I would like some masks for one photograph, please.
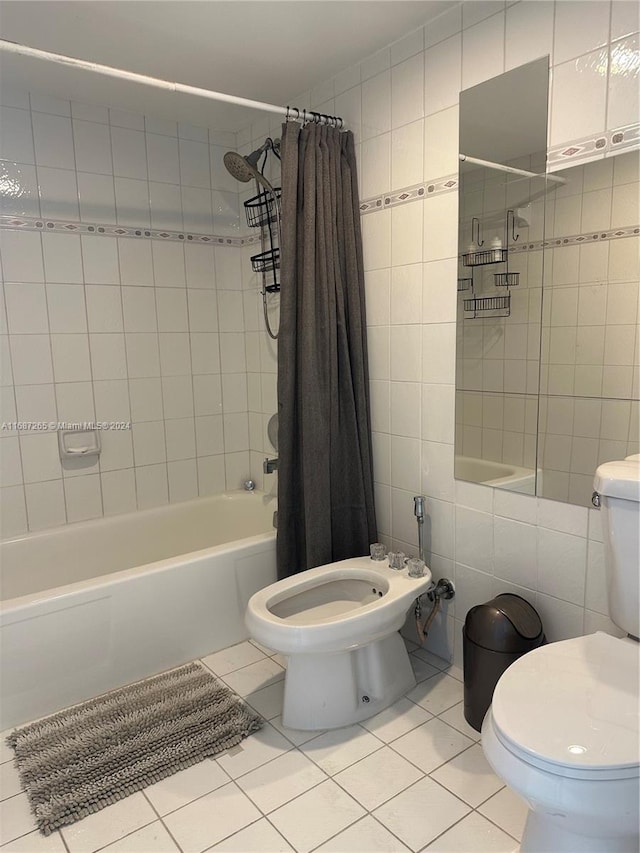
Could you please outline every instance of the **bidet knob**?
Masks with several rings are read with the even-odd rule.
[[[371,560],[376,561],[380,561],[384,560],[386,555],[386,551],[385,547],[383,543],[374,543],[370,545],[370,556]]]
[[[404,569],[405,565],[405,554],[402,552],[389,552],[387,556],[388,557],[389,567],[392,569],[400,570]]]

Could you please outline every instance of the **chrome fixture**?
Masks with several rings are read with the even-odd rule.
[[[249,479],[243,482],[243,489],[250,492],[256,489],[256,483],[251,479]]]
[[[424,552],[423,533],[424,520],[426,497],[422,495],[414,496],[414,513],[416,517],[418,526],[418,555],[419,559],[426,563]]]
[[[593,491],[591,500],[592,504],[595,508],[600,508],[601,504],[601,497],[600,495],[597,491]]]
[[[250,154],[245,157],[234,151],[226,152],[223,157],[223,161],[225,166],[231,175],[238,180],[245,183],[253,179],[267,188],[271,192],[275,191],[270,182],[265,178],[257,168],[257,165],[262,154],[272,149],[276,155],[279,151],[280,141],[267,138],[261,146]]]
[[[280,286],[277,274],[280,264],[281,204],[281,187],[274,188],[270,182],[263,174],[267,157],[270,151],[280,160],[280,140],[268,137],[262,145],[245,157],[235,151],[229,151],[224,154],[223,161],[226,168],[233,177],[242,182],[255,180],[258,195],[244,202],[245,213],[249,227],[260,227],[261,253],[251,257],[252,269],[262,275],[262,296],[264,321],[269,337],[276,341],[279,332],[272,329],[268,314],[267,295],[279,292]],[[264,159],[260,168],[258,164],[264,154]]]
[[[263,464],[263,470],[265,474],[270,474],[276,471],[278,467],[278,459],[276,458],[270,459],[265,457]]]
[[[423,645],[428,634],[429,629],[440,609],[442,599],[448,600],[454,597],[455,593],[454,583],[445,578],[441,578],[433,587],[427,591],[426,595],[433,604],[429,614],[424,622],[422,620],[422,607],[420,597],[416,599],[414,611],[416,631],[420,644]]]
[[[449,600],[455,596],[455,590],[453,582],[446,578],[443,578],[438,581],[433,589],[427,592],[428,598],[432,601],[440,599]]]

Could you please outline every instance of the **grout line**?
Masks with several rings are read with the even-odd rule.
[[[169,828],[164,821],[164,816],[160,814],[153,803],[150,799],[146,794],[146,788],[141,790],[144,797],[158,817],[158,820],[172,839],[178,849],[178,850],[182,851],[183,849],[178,842]]]
[[[315,760],[305,753],[302,747],[309,741],[299,746],[292,744],[291,748],[284,751],[274,758],[257,766],[235,778],[230,777],[229,773],[218,762],[216,757],[212,757],[217,763],[219,768],[225,776],[229,777],[228,781],[209,791],[208,791],[166,814],[173,814],[202,798],[211,794],[232,782],[238,790],[251,802],[253,803],[260,813],[262,817],[257,818],[224,838],[230,838],[236,835],[255,823],[264,818],[276,831],[281,836],[289,843],[285,835],[284,837],[268,817],[284,806],[293,802],[305,794],[328,781],[333,781],[352,800],[361,808],[365,810],[365,813],[352,821],[345,826],[340,828],[338,832],[331,836],[330,838],[324,839],[314,849],[327,843],[331,838],[335,838],[350,827],[362,820],[367,816],[370,816],[388,832],[396,837],[392,831],[373,814],[371,810],[358,801],[356,797],[347,790],[336,778],[342,771],[354,766],[363,761],[370,756],[378,752],[386,746],[393,748],[390,743],[380,742],[379,748],[343,768],[332,775],[319,765]],[[283,755],[293,752],[293,750],[297,751],[314,764],[318,766],[324,777],[321,781],[293,797],[287,800],[270,810],[269,814],[265,813],[260,807],[251,797],[239,784],[238,780],[244,778],[250,773],[263,767],[271,763]],[[426,778],[429,778],[445,790],[452,796],[464,803],[469,810],[460,820],[450,826],[442,833],[435,837],[439,838],[451,829],[462,820],[469,816],[472,812],[476,812],[479,807],[496,795],[499,791],[493,793],[474,808],[467,803],[460,797],[437,780],[430,775],[438,768],[434,768],[428,773],[416,765],[412,765],[418,769],[421,774],[421,778],[396,793],[381,803],[375,806],[374,810],[387,803],[395,797],[403,793]],[[161,815],[147,796],[143,788],[142,793],[154,812],[157,816],[157,820],[166,830],[179,850],[182,849],[164,822],[165,815]],[[118,839],[111,839],[108,844],[96,849],[101,851],[122,838],[128,837],[138,831],[156,822],[157,821],[152,821],[137,828],[130,833]],[[444,762],[439,767],[443,766],[451,761],[455,758],[478,744],[474,742]],[[507,835],[513,838],[517,843],[517,840],[496,823],[482,815],[487,820]],[[361,723],[357,723],[356,726],[370,734],[371,734],[379,740],[374,733],[365,728]],[[210,850],[217,845],[224,839],[218,839],[211,846],[205,849]],[[60,834],[66,849],[68,849],[61,832]],[[247,667],[239,667],[236,672]],[[434,839],[429,840],[428,844],[433,843]],[[441,713],[445,713],[448,709],[444,709]],[[408,761],[404,755],[400,757]],[[435,715],[430,719],[436,719]],[[457,731],[454,727],[450,727],[455,731]],[[408,764],[414,764],[410,760]],[[399,838],[400,843],[404,844]],[[316,736],[321,736],[321,733]]]
[[[154,824],[157,821],[153,820],[148,822],[117,838],[110,839],[107,843],[92,849],[92,853],[98,853],[104,849],[108,849],[110,845],[117,843],[130,836],[142,829]],[[64,842],[64,837],[60,829],[60,834]],[[71,826],[74,824],[69,824],[66,826]],[[67,850],[69,849],[65,843]],[[140,792],[144,794],[144,791]]]

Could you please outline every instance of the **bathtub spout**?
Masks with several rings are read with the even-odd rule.
[[[278,459],[276,458],[273,459],[265,458],[263,465],[263,470],[265,474],[270,474],[277,470],[278,466]]]

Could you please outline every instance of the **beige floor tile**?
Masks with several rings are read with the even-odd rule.
[[[528,812],[528,804],[506,786],[487,801],[478,807],[478,811],[502,828],[506,832],[520,841]]]
[[[226,853],[293,853],[293,849],[271,824],[264,818],[243,829],[211,848],[210,851],[226,851]]]
[[[267,722],[263,728],[244,740],[236,747],[220,756],[216,759],[222,768],[230,777],[234,779],[251,771],[291,749],[293,745],[271,725]]]
[[[365,810],[333,781],[330,779],[271,813],[269,819],[278,830],[299,853],[307,853],[365,815]]]
[[[315,764],[297,750],[292,750],[236,780],[239,786],[265,815],[327,779],[326,774]]]
[[[253,644],[247,641],[229,647],[202,658],[202,662],[217,675],[222,676],[241,668],[265,659],[265,654]]]
[[[387,743],[391,742],[432,718],[430,713],[418,705],[403,697],[380,713],[365,721],[361,724],[381,740]]]
[[[316,853],[408,853],[408,848],[403,844],[373,817],[368,815],[316,849]]]
[[[419,683],[416,687],[407,694],[407,698],[415,702],[433,714],[437,715],[461,701],[463,697],[463,684],[445,673],[440,673]]]
[[[157,820],[157,816],[149,803],[140,791],[93,814],[74,824],[63,828],[61,832],[70,853],[90,853],[129,834],[142,827]]]
[[[199,853],[257,820],[261,817],[260,812],[234,783],[230,783],[176,811],[164,818],[164,822],[184,853]]]
[[[179,853],[179,849],[161,822],[157,821],[137,831],[102,849],[110,853]]]
[[[486,760],[480,744],[476,744],[458,755],[436,770],[431,773],[431,777],[474,808],[489,798],[504,786],[504,782],[496,776]]]
[[[334,775],[369,754],[382,747],[382,742],[360,726],[356,725],[344,728],[330,730],[299,747],[308,757],[319,765],[328,775]]]
[[[425,850],[431,853],[517,853],[514,839],[477,813],[473,812],[458,823],[430,844]]]
[[[425,773],[430,773],[438,767],[451,759],[456,755],[472,745],[473,741],[437,718],[434,718],[391,743],[391,747]]]
[[[369,811],[374,809],[423,777],[423,773],[387,746],[382,748],[335,775],[335,781],[344,788]]]
[[[424,778],[377,809],[372,814],[404,843],[414,851],[418,851],[458,821],[470,811],[469,807],[432,780],[428,778]]]

